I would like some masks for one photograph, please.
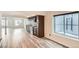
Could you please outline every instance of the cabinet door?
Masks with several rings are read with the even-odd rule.
[[[37,28],[35,27],[33,27],[33,35],[38,36],[37,32]]]

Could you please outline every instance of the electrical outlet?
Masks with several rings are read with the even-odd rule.
[[[51,34],[48,35],[51,36]]]

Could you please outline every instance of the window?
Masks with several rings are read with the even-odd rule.
[[[76,37],[77,36],[78,38],[78,14],[69,14],[71,15],[66,15],[65,18],[65,34],[71,36]]]
[[[29,25],[30,23],[28,19],[24,19],[24,21],[25,25]]]
[[[15,20],[15,26],[18,26],[22,23],[21,20]]]
[[[79,38],[79,13],[72,13],[74,14],[69,14],[56,16],[54,18],[54,24],[55,22],[54,26],[55,24],[54,28],[56,29],[54,29],[56,33],[64,34],[65,35],[73,37]]]
[[[5,20],[1,20],[2,26],[5,26]]]
[[[64,33],[64,27],[63,16],[58,16],[56,17],[55,18],[55,32],[60,33]]]
[[[2,17],[1,24],[3,26],[8,26],[8,21],[6,17]]]
[[[23,25],[23,19],[17,18],[15,18],[15,26],[19,26]]]

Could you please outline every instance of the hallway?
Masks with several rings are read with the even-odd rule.
[[[28,33],[23,29],[19,28],[18,29],[14,29],[8,28],[7,31],[7,35],[4,35],[5,30],[3,28],[2,32],[2,36],[1,47],[4,48],[64,48],[64,47],[52,41],[46,39],[40,38],[39,38]]]

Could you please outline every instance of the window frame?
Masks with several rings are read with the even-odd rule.
[[[64,25],[63,31],[64,31],[64,36],[68,36],[67,37],[79,39],[79,11],[75,11],[77,12],[73,12],[62,14],[52,16],[55,18],[53,18],[54,20],[54,28],[53,26],[54,30],[54,34],[55,33],[63,35],[62,33],[60,33],[56,32],[56,24],[55,20],[56,22],[55,17],[58,16],[63,16],[63,21],[64,23],[63,27]],[[65,30],[66,32],[65,27],[65,15],[71,14],[75,14],[78,13],[78,37],[73,37],[76,35],[72,36],[66,35],[66,33]],[[71,33],[71,35],[72,35],[72,34]]]

